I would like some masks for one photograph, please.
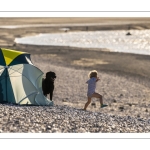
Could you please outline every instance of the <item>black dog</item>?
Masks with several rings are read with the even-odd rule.
[[[56,76],[55,72],[49,71],[51,72],[47,72],[46,74],[46,78],[44,79],[43,79],[42,83],[42,87],[43,93],[46,97],[48,93],[49,95],[50,93],[50,99],[51,101],[53,97],[54,85],[54,81],[56,77]]]

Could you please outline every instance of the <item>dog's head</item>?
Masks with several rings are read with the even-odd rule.
[[[54,81],[56,79],[56,75],[55,72],[50,71],[46,73],[46,79],[51,80],[49,81]]]

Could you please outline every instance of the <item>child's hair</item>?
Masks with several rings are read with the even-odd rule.
[[[97,77],[98,72],[95,70],[93,70],[89,72],[88,77],[90,78],[94,77]]]

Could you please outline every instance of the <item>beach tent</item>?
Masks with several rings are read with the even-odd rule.
[[[13,50],[8,49],[0,48],[0,103],[9,103],[18,104],[23,105],[21,104],[36,105],[52,105],[52,101],[51,101],[44,96],[42,90],[42,80],[43,72],[35,66],[32,64],[29,53]]]

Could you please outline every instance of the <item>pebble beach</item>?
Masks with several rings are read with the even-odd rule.
[[[93,113],[88,111],[83,111],[80,109],[76,109],[72,107],[56,105],[51,107],[47,106],[43,107],[39,106],[22,106],[4,105],[0,105],[0,111],[3,112],[0,116],[1,124],[0,122],[1,133],[143,133],[148,133],[150,129],[150,120],[148,120],[140,119],[128,116],[110,115],[109,115],[105,113],[97,112]]]
[[[149,60],[150,57],[145,55],[127,54],[116,53],[105,51],[105,49],[92,49],[74,48],[63,46],[39,46],[15,44],[14,39],[19,36],[26,36],[30,34],[36,34],[40,32],[50,33],[58,31],[56,28],[38,27],[31,28],[15,29],[0,29],[1,31],[0,36],[4,38],[0,42],[1,47],[24,51],[31,53],[31,59],[34,65],[41,69],[45,75],[46,72],[51,70],[56,73],[57,77],[55,81],[54,100],[54,106],[23,106],[8,104],[0,104],[0,132],[3,133],[150,133],[150,119],[149,115],[150,109],[150,86],[149,79],[150,72],[148,68],[150,67]],[[87,86],[85,83],[88,79],[88,75],[89,71],[93,70],[96,69],[101,80],[97,84],[97,91],[103,95],[104,103],[108,104],[108,107],[104,108],[100,108],[100,105],[98,99],[93,99],[95,106],[91,105],[90,104],[86,112],[82,110],[87,99],[86,94]],[[141,25],[137,24],[133,27],[144,27]],[[20,23],[15,20],[14,24]],[[150,26],[148,22],[146,26]],[[112,25],[112,29],[114,29],[114,25]],[[91,27],[92,31],[95,27]],[[127,63],[132,62],[130,65]],[[79,53],[79,50],[83,52]],[[108,64],[104,62],[109,62]]]

